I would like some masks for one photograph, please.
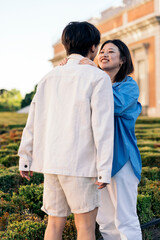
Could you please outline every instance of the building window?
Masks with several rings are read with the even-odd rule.
[[[132,50],[134,61],[135,75],[135,79],[138,84],[140,93],[139,97],[139,101],[142,105],[142,113],[143,115],[147,115],[147,112],[149,104],[149,91],[148,72],[148,55],[146,47],[146,44],[142,44],[133,49]]]

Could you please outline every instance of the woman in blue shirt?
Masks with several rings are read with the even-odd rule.
[[[137,146],[137,141],[135,135],[135,123],[137,118],[141,112],[141,105],[138,101],[139,93],[139,89],[137,84],[130,75],[134,69],[130,53],[128,48],[120,39],[115,39],[113,40],[108,40],[102,44],[98,57],[98,61],[99,67],[109,75],[113,84],[114,106],[114,152],[111,184],[107,185],[107,187],[101,190],[101,206],[98,211],[97,221],[100,226],[100,230],[104,240],[140,240],[142,239],[140,226],[136,210],[137,198],[137,190],[141,175],[141,160],[140,153]],[[94,65],[94,63],[85,58],[81,60],[81,64],[89,64]]]

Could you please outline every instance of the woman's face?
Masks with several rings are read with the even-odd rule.
[[[98,55],[98,63],[101,69],[107,72],[112,72],[110,71],[117,72],[118,72],[120,68],[123,63],[122,59],[120,59],[120,52],[117,46],[112,43],[106,43],[101,50]]]

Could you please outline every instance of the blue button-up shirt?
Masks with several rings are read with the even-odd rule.
[[[139,93],[139,89],[137,83],[131,78],[133,77],[128,76],[121,82],[117,82],[113,84],[114,106],[114,125],[115,129],[114,136],[114,152],[112,172],[112,176],[114,176],[125,164],[129,159],[130,161],[134,172],[139,181],[141,177],[141,170],[142,166],[140,153],[137,146],[137,142],[135,134],[135,123],[142,109],[141,105],[138,101]]]

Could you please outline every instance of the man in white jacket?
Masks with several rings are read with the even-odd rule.
[[[62,41],[69,59],[66,65],[56,67],[39,82],[36,93],[32,101],[27,122],[23,131],[21,143],[18,153],[20,157],[19,164],[19,168],[21,176],[29,180],[34,172],[40,172],[44,174],[44,184],[43,203],[42,210],[48,214],[48,223],[45,234],[44,240],[61,240],[67,216],[72,212],[74,214],[78,240],[95,240],[95,224],[97,212],[99,205],[99,191],[109,183],[111,178],[111,174],[113,151],[113,136],[114,126],[113,96],[111,82],[109,76],[101,70],[89,65],[80,65],[79,62],[85,56],[93,61],[97,53],[100,40],[100,34],[97,28],[93,25],[87,22],[71,22],[64,29],[62,35]]]

